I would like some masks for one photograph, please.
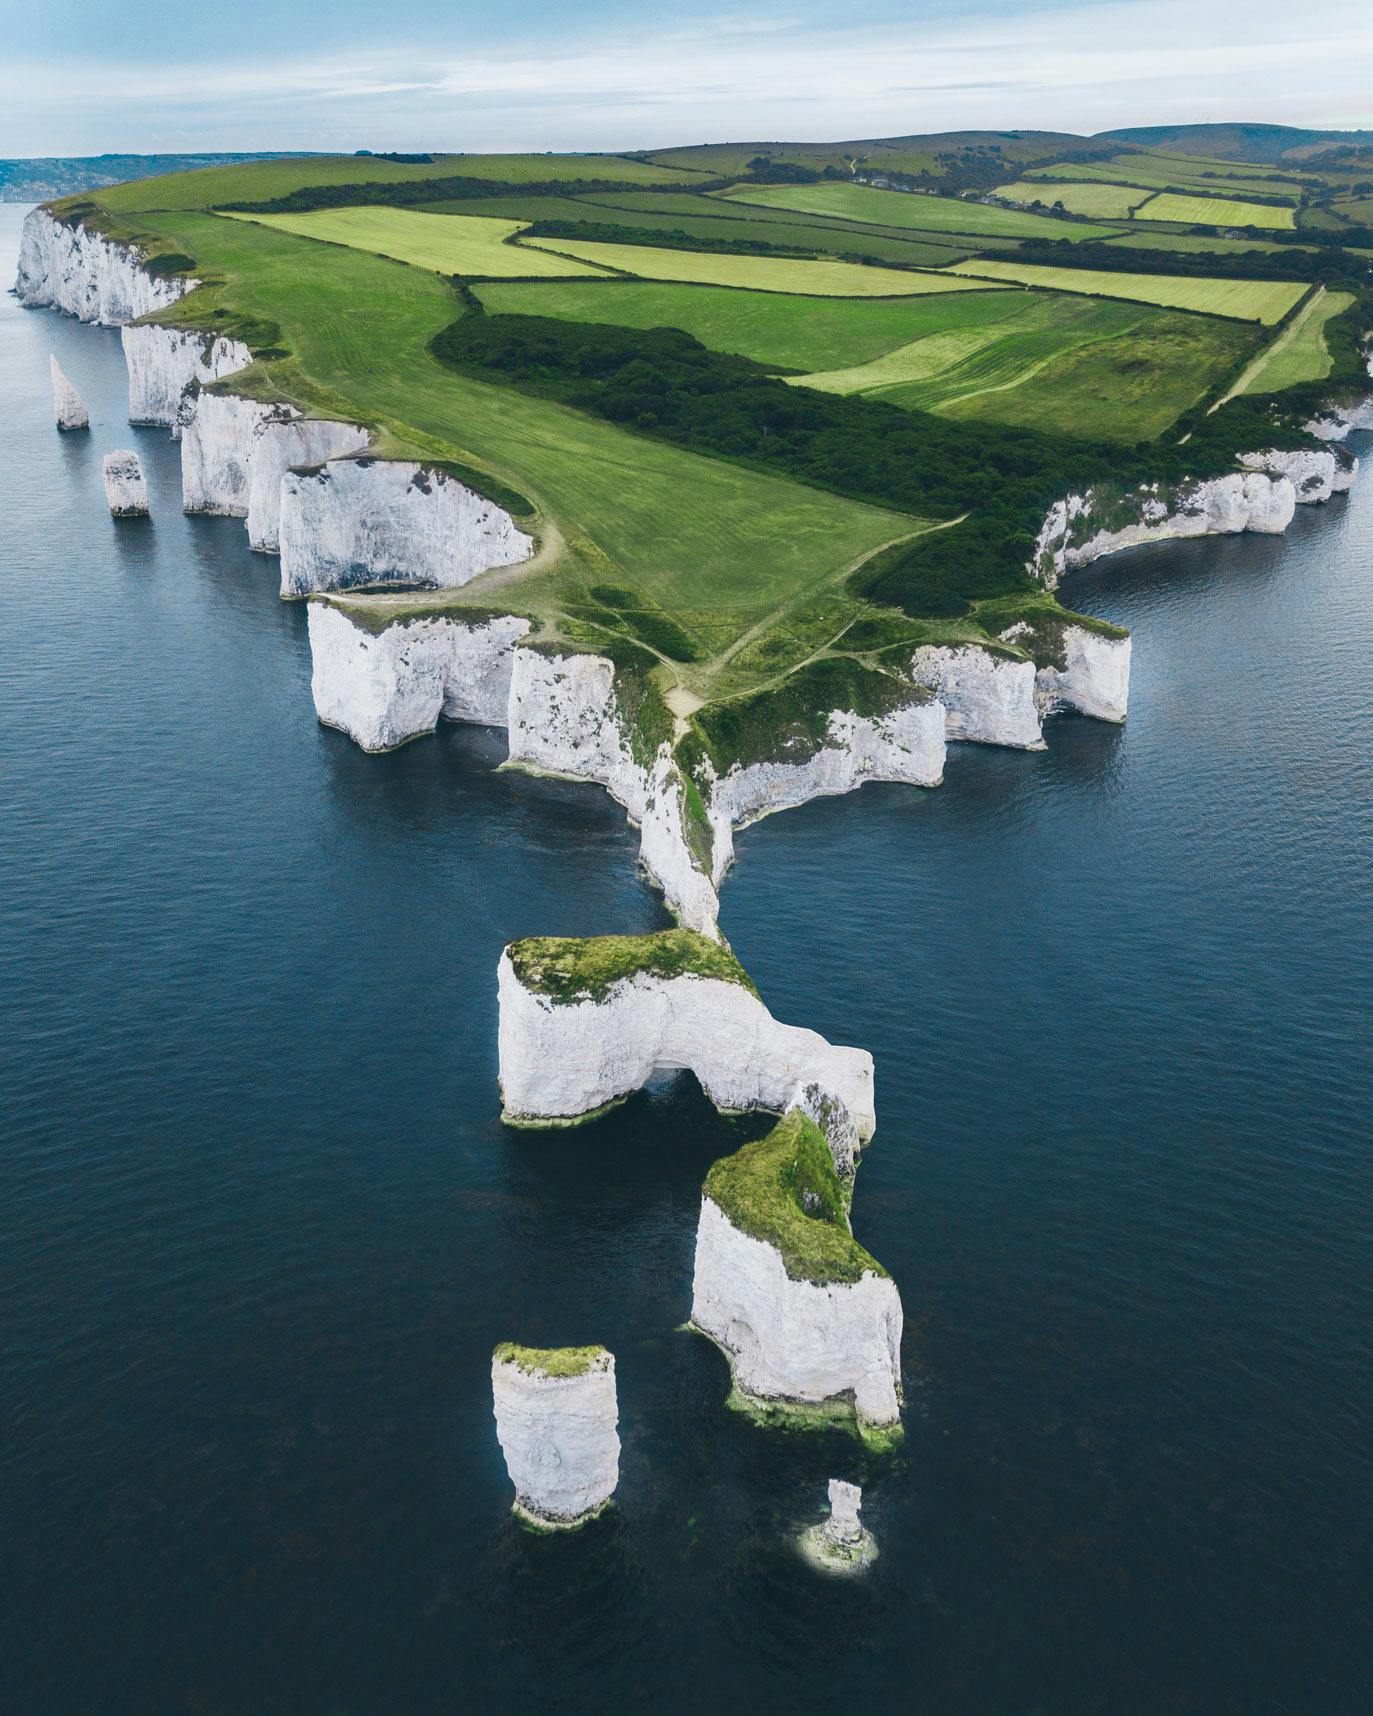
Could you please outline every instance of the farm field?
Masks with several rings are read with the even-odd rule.
[[[677,327],[713,350],[736,353],[777,368],[799,371],[865,364],[898,347],[945,332],[996,324],[1027,302],[1048,303],[1054,300],[1016,290],[932,295],[905,299],[822,298],[742,291],[716,286],[619,280],[487,283],[475,288],[479,299],[490,313],[538,315],[583,322],[608,322],[635,328]],[[1064,304],[1082,305],[1082,299],[1063,299]]]
[[[1223,162],[1208,163],[1180,157],[1124,155],[1105,162],[1084,163],[1072,162],[1033,168],[1022,176],[1029,180],[1099,181],[1165,190],[1173,187],[1221,196],[1274,195],[1297,200],[1302,185],[1266,169],[1247,169],[1242,164]]]
[[[612,581],[667,609],[703,651],[720,649],[776,607],[807,597],[872,549],[922,529],[920,520],[641,438],[551,402],[462,377],[433,359],[427,344],[459,311],[450,287],[435,274],[358,250],[311,245],[282,229],[203,214],[148,214],[146,223],[226,281],[182,301],[161,319],[202,325],[215,297],[230,296],[236,313],[275,323],[292,358],[236,377],[236,390],[292,399],[303,408],[362,418],[376,428],[383,452],[472,462],[532,498],[540,510],[544,551],[535,570],[519,573],[516,606],[552,615],[585,598],[585,584]],[[490,587],[415,598],[424,607],[481,603]]]
[[[1136,211],[1136,219],[1218,226],[1251,226],[1290,230],[1295,226],[1293,208],[1207,196],[1187,196],[1171,193],[1162,193],[1151,198]]]
[[[973,201],[883,190],[861,185],[826,182],[812,185],[735,186],[722,193],[710,193],[722,201],[749,203],[914,230],[1014,238],[1070,238],[1076,240],[1107,236],[1112,229],[1076,223],[1070,225],[1044,215],[1002,209]]]
[[[1252,347],[1256,336],[1243,326],[1112,301],[1035,294],[1012,297],[998,318],[925,336],[858,367],[796,378],[794,384],[842,393],[859,393],[898,405],[954,417],[1027,425],[1053,432],[1133,442],[1162,432]]]
[[[1235,280],[1084,270],[980,259],[956,265],[952,272],[992,280],[1128,300],[1273,325],[1295,305],[1309,288],[1302,282]]]
[[[1061,200],[1067,212],[1091,217],[1125,219],[1136,206],[1150,194],[1140,188],[1104,183],[1025,180],[999,188],[995,194],[1007,200],[1027,204],[1040,201],[1050,205]]]
[[[137,181],[100,191],[100,204],[118,214],[147,208],[178,209],[206,208],[235,201],[266,201],[310,186],[367,183],[413,183],[429,179],[459,176],[523,183],[565,180],[605,180],[649,185],[690,183],[710,176],[692,171],[679,171],[646,162],[606,156],[440,155],[430,164],[393,162],[380,157],[338,156],[288,158],[210,167],[148,181]]]
[[[549,254],[514,247],[507,241],[522,230],[525,223],[500,217],[458,217],[378,205],[294,214],[226,215],[220,218],[255,224],[300,237],[369,252],[443,275],[542,275],[550,277],[584,276],[598,272],[594,267]]]
[[[526,254],[533,249],[555,250],[563,255],[642,278],[719,285],[758,291],[841,297],[881,297],[912,296],[956,290],[951,273],[916,273],[827,260],[800,260],[707,253],[562,239],[533,240],[522,247]],[[983,282],[964,279],[964,286],[982,286]]]
[[[1143,228],[1133,228],[1108,242],[1115,248],[1140,249],[1161,252],[1230,255],[1241,255],[1254,253],[1291,255],[1297,257],[1310,256],[1310,249],[1253,237],[1232,239],[1214,235],[1187,233],[1166,233]]]
[[[1354,301],[1352,294],[1321,289],[1246,372],[1235,389],[1236,393],[1269,393],[1306,382],[1320,380],[1330,373],[1333,364],[1326,340],[1326,325],[1334,317],[1344,312]]]

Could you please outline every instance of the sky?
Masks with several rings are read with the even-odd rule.
[[[255,149],[619,150],[709,141],[866,138],[965,128],[1033,128],[1087,133],[1122,125],[1248,120],[1332,128],[1373,125],[1373,6],[1366,0],[1323,0],[1320,6],[1245,0],[754,0],[748,5],[630,0],[413,0],[391,7],[380,0],[139,0],[0,0],[0,156]]]

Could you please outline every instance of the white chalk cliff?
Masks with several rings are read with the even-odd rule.
[[[281,487],[279,533],[283,597],[298,597],[314,592],[393,587],[455,588],[493,567],[515,564],[531,556],[533,543],[506,511],[441,469],[406,461],[358,458],[335,460],[309,472],[287,472]]]
[[[974,645],[920,647],[912,654],[911,676],[935,691],[945,712],[947,737],[952,740],[969,740],[1025,749],[1042,749],[1044,744],[1035,697],[1035,669],[1033,663],[1003,652]]]
[[[1358,470],[1358,460],[1328,449],[1288,450],[1271,449],[1242,455],[1239,462],[1249,469],[1263,472],[1271,477],[1285,477],[1292,483],[1297,504],[1323,503],[1334,494],[1347,491],[1352,485]]]
[[[231,394],[199,391],[187,397],[181,413],[181,465],[183,510],[187,513],[247,518],[249,503],[249,473],[255,437],[261,426],[284,409]]]
[[[112,515],[119,517],[144,515],[149,511],[147,485],[137,453],[131,450],[115,450],[104,457],[102,468],[103,481],[108,504]]]
[[[499,965],[499,1066],[504,1116],[510,1120],[537,1123],[581,1118],[644,1086],[657,1074],[687,1068],[695,1074],[709,1099],[722,1109],[759,1109],[781,1114],[801,1100],[807,1086],[816,1086],[854,1121],[860,1139],[871,1136],[875,1123],[872,1056],[863,1050],[833,1046],[815,1032],[777,1022],[760,999],[740,983],[688,973],[665,978],[645,971],[611,984],[600,999],[565,1001],[524,986],[506,950]]]
[[[134,425],[167,427],[180,434],[180,414],[187,401],[199,389],[249,366],[253,356],[243,342],[210,333],[165,327],[153,323],[122,327],[121,340],[128,374],[129,422]]]
[[[727,1353],[737,1390],[752,1402],[817,1406],[851,1398],[860,1426],[887,1427],[900,1422],[899,1355],[903,1319],[900,1297],[891,1278],[867,1270],[857,1282],[792,1279],[776,1246],[742,1232],[707,1195],[702,1201],[695,1253],[691,1322]]]
[[[516,1493],[515,1511],[536,1525],[557,1528],[577,1527],[600,1510],[611,1498],[618,1482],[620,1445],[614,1357],[607,1351],[569,1355],[504,1346],[497,1348],[492,1361],[492,1385],[497,1434]],[[571,1375],[556,1361],[569,1356],[574,1360]]]
[[[50,355],[50,374],[56,427],[61,431],[89,429],[89,416],[84,402],[61,368],[55,356]]]
[[[168,306],[198,282],[179,277],[159,278],[142,268],[142,254],[136,247],[117,243],[89,229],[60,221],[41,207],[28,214],[23,227],[15,291],[23,304],[59,308],[83,321],[116,327]]]
[[[304,417],[287,406],[277,406],[253,425],[246,457],[248,474],[247,525],[250,546],[255,552],[280,553],[279,523],[283,482],[289,471],[309,468],[365,451],[371,438],[363,427],[349,422]]]

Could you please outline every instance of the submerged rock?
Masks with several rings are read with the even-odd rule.
[[[50,356],[50,370],[56,427],[61,431],[89,429],[88,411],[83,401],[62,370],[55,356]]]
[[[147,485],[138,455],[133,450],[117,450],[105,456],[102,469],[105,491],[111,514],[116,517],[124,517],[146,515],[149,511]]]
[[[803,1555],[816,1567],[827,1572],[850,1573],[859,1571],[877,1558],[878,1550],[874,1539],[858,1519],[863,1494],[859,1486],[839,1480],[829,1480],[828,1493],[831,1512],[828,1518],[808,1528],[801,1535],[800,1542]]]
[[[497,1434],[516,1493],[514,1512],[536,1528],[573,1529],[595,1516],[607,1505],[618,1483],[620,1450],[614,1355],[602,1347],[534,1349],[503,1342],[493,1353],[492,1382]]]

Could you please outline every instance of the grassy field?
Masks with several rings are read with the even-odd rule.
[[[718,194],[719,200],[743,202],[912,230],[1016,238],[1070,238],[1076,240],[1107,236],[1112,229],[1058,221],[1048,216],[996,208],[973,201],[883,190],[861,185],[827,182],[811,185],[737,186]]]
[[[586,603],[586,586],[611,583],[641,594],[645,610],[660,602],[706,653],[723,649],[750,628],[840,579],[851,563],[878,546],[921,528],[918,520],[646,440],[553,403],[458,376],[431,357],[427,344],[460,310],[451,290],[437,275],[357,250],[331,248],[252,222],[180,212],[146,216],[146,224],[173,240],[226,283],[183,299],[159,320],[202,326],[218,301],[231,301],[236,312],[274,323],[291,358],[235,377],[235,390],[291,400],[306,408],[363,418],[376,429],[384,452],[461,460],[487,470],[532,498],[539,510],[543,553],[534,569],[497,574],[511,605],[549,616]],[[423,607],[478,605],[490,600],[491,581],[480,581],[466,590],[411,599]]]
[[[1129,230],[1117,238],[1109,241],[1113,248],[1141,249],[1162,252],[1229,255],[1241,255],[1255,252],[1307,257],[1311,250],[1252,237],[1233,239],[1212,235],[1188,233],[1166,233],[1142,228]]]
[[[1105,183],[1076,183],[1065,181],[1051,182],[1026,180],[1001,187],[995,194],[1010,201],[1027,204],[1039,201],[1049,206],[1061,201],[1065,210],[1071,213],[1090,217],[1123,219],[1150,194],[1138,188]]]
[[[427,179],[461,176],[517,183],[594,179],[647,185],[690,183],[709,175],[611,156],[495,155],[439,155],[431,164],[394,162],[379,158],[344,155],[294,158],[211,167],[101,190],[98,201],[116,214],[149,209],[204,209],[235,201],[266,201],[310,186],[363,183],[411,183]]]
[[[950,305],[950,311],[999,309],[999,314],[950,325],[857,367],[799,378],[795,384],[883,399],[890,403],[963,419],[1027,425],[1048,431],[1131,443],[1161,433],[1253,347],[1256,335],[1244,326],[1107,300],[1043,294],[1009,294],[1003,307],[975,299]]]
[[[593,267],[508,243],[526,223],[497,217],[458,217],[383,206],[370,206],[285,215],[226,215],[221,218],[253,223],[302,237],[380,255],[440,274],[565,277],[597,274]]]
[[[802,371],[864,364],[910,342],[924,340],[948,329],[994,323],[1010,314],[1013,305],[1056,301],[1018,291],[940,294],[906,299],[825,298],[742,291],[713,286],[620,280],[609,282],[517,282],[484,284],[476,292],[489,312],[550,316],[581,322],[608,322],[636,328],[680,327],[714,350],[736,353],[779,368]],[[1082,306],[1082,298],[1060,301]]]
[[[643,278],[717,285],[766,292],[854,298],[908,296],[956,290],[951,274],[907,272],[827,260],[797,260],[684,251],[561,239],[531,240],[522,248],[546,248],[574,258]],[[965,280],[965,287],[982,283]]]
[[[1306,382],[1320,380],[1331,372],[1332,361],[1326,342],[1325,331],[1328,321],[1350,307],[1353,301],[1352,293],[1326,291],[1322,288],[1245,373],[1234,391],[1238,393],[1269,393]]]
[[[981,259],[956,265],[953,272],[998,281],[1128,300],[1274,325],[1296,304],[1308,288],[1299,282],[1232,280],[1071,269]]]
[[[1252,170],[1235,163],[1208,163],[1183,157],[1148,155],[1124,155],[1107,162],[1085,163],[1073,162],[1033,169],[1023,176],[1030,180],[1099,181],[1164,190],[1172,187],[1222,196],[1269,195],[1289,197],[1295,203],[1301,187],[1267,169]]]
[[[1251,226],[1290,230],[1295,226],[1293,208],[1201,195],[1187,196],[1171,193],[1162,193],[1151,198],[1136,211],[1136,217],[1143,220],[1232,227]]]

